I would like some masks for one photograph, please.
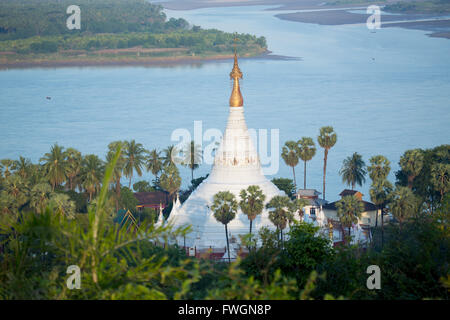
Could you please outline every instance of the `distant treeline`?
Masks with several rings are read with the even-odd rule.
[[[403,2],[399,2],[391,4],[385,6],[383,10],[388,12],[407,13],[430,14],[442,14],[450,12],[450,0],[434,0],[432,1],[425,1]]]
[[[7,0],[0,2],[0,51],[11,51],[18,54],[43,53],[52,53],[64,50],[83,50],[120,49],[141,46],[145,48],[172,48],[185,47],[194,53],[201,53],[206,51],[219,52],[231,51],[235,35],[214,29],[208,30],[202,29],[198,26],[190,26],[186,20],[170,18],[168,21],[161,6],[152,4],[144,0],[78,0],[75,4],[81,8],[81,30],[69,30],[66,25],[66,21],[69,16],[66,12],[67,7],[75,3],[72,0]],[[267,47],[265,38],[246,34],[239,34],[238,50],[242,52],[253,51],[260,51]]]

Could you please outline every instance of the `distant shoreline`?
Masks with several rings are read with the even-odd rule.
[[[159,58],[119,59],[102,60],[84,59],[45,60],[41,61],[15,61],[5,62],[0,60],[0,70],[32,68],[51,68],[74,67],[99,67],[103,66],[107,67],[112,66],[149,66],[147,67],[158,66],[193,65],[206,63],[226,61],[234,58],[232,54],[228,54],[226,55],[217,55],[204,57],[198,56],[169,57]],[[271,55],[272,51],[267,50],[259,55],[251,56],[244,56],[239,58],[243,60],[250,59],[290,60],[299,60],[300,58],[291,57],[276,55]]]

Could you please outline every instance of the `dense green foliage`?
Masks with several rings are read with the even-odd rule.
[[[441,14],[450,13],[450,2],[447,0],[433,0],[431,1],[422,1],[400,2],[386,5],[383,9],[388,12],[403,13],[436,14],[436,13]]]
[[[190,27],[186,20],[172,18],[167,20],[161,6],[151,4],[147,1],[141,0],[100,0],[96,1],[84,0],[76,2],[81,11],[81,30],[69,30],[66,25],[66,19],[70,16],[66,12],[67,6],[74,4],[68,0],[57,1],[53,0],[8,0],[0,2],[0,51],[16,53],[15,58],[19,55],[33,58],[30,54],[45,55],[52,54],[51,58],[56,60],[71,57],[85,57],[96,58],[117,56],[118,52],[100,51],[106,49],[141,48],[137,50],[121,52],[122,56],[136,56],[139,50],[138,57],[179,56],[206,53],[231,53],[236,35],[213,29],[205,30],[197,26]],[[260,38],[247,34],[239,34],[238,51],[242,53],[254,54],[263,52],[267,47],[265,37]],[[154,48],[179,48],[179,51],[157,50],[143,50]],[[4,57],[10,59],[9,54]]]

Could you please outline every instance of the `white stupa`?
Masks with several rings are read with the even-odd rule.
[[[176,239],[178,244],[199,249],[210,248],[226,248],[226,238],[223,224],[214,219],[213,213],[210,209],[215,194],[221,191],[231,191],[239,202],[239,194],[242,189],[246,189],[251,185],[259,185],[266,197],[266,204],[273,196],[285,194],[263,175],[258,155],[252,141],[245,121],[242,95],[240,91],[239,82],[243,75],[239,68],[236,54],[235,53],[234,64],[230,77],[233,81],[233,88],[230,100],[229,116],[226,129],[219,148],[215,155],[214,163],[210,175],[197,188],[181,206],[174,206],[167,222],[176,228],[190,225],[192,232],[184,238]],[[238,210],[237,217],[228,224],[229,238],[239,241],[239,236],[249,233],[249,221],[247,216]],[[269,220],[268,213],[265,209],[262,214],[257,216],[252,227],[254,233],[264,226],[274,230],[276,226]]]

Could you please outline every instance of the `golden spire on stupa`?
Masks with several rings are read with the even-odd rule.
[[[243,74],[239,68],[238,63],[236,47],[237,38],[235,38],[235,45],[234,52],[235,50],[234,59],[234,65],[232,70],[230,74],[230,79],[234,80],[233,81],[233,87],[232,92],[230,98],[230,107],[239,107],[243,106],[243,99],[242,95],[240,91],[239,79],[243,79]]]

